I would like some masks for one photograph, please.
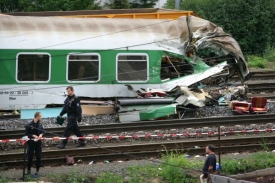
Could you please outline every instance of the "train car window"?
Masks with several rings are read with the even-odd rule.
[[[40,54],[34,53],[36,54],[25,53],[21,53],[17,55],[17,81],[20,82],[46,82],[50,80],[50,55],[48,54],[43,54],[45,53]]]
[[[140,81],[144,82],[148,80],[148,56],[144,54],[138,55],[139,54],[135,55],[118,55],[117,60],[117,80],[121,82],[134,81],[140,82]]]
[[[175,57],[169,56],[165,54],[162,56],[161,65],[161,71],[160,76],[162,80],[172,79],[184,76],[189,75],[194,73],[194,69],[193,67],[187,60]]]
[[[99,67],[100,61],[99,55],[87,55],[89,54],[80,55],[70,54],[68,57],[68,61],[67,68],[68,66],[67,73],[67,80],[70,82],[94,82],[99,81]]]

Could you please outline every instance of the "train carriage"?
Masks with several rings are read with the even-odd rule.
[[[249,73],[245,61],[238,45],[233,38],[229,37],[234,44],[228,50],[224,49],[223,56],[211,65],[211,57],[202,59],[193,53],[188,52],[188,46],[190,35],[194,35],[202,26],[214,32],[215,25],[205,20],[193,16],[187,17],[183,16],[177,20],[161,19],[163,20],[145,19],[96,19],[44,17],[14,16],[0,16],[0,110],[40,109],[50,106],[63,104],[65,94],[64,91],[66,86],[70,85],[74,86],[77,96],[83,99],[99,100],[106,100],[119,98],[136,97],[135,92],[127,89],[126,85],[138,90],[156,89],[161,92],[169,93],[177,86],[190,86],[209,78],[219,78],[223,75],[233,75],[237,73],[243,81]],[[194,45],[200,47],[203,45]]]

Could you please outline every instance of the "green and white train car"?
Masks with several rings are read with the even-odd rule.
[[[123,19],[96,19],[74,18],[40,17],[0,16],[0,110],[41,109],[50,105],[63,104],[65,98],[64,94],[66,86],[73,85],[77,96],[86,99],[102,99],[135,97],[134,93],[125,86],[130,84],[134,89],[151,88],[167,92],[179,85],[190,86],[207,78],[214,77],[222,73],[231,75],[238,73],[243,80],[248,74],[247,65],[237,49],[234,59],[223,59],[212,66],[195,57],[187,57],[184,51],[191,32],[195,32],[204,25],[210,29],[215,25],[205,20],[191,16],[188,27],[186,17],[175,20]],[[225,51],[225,56],[230,53]]]

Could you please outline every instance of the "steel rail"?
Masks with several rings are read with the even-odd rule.
[[[85,134],[100,134],[105,133],[120,132],[144,130],[168,129],[177,128],[190,128],[212,126],[216,126],[220,125],[224,126],[246,124],[258,124],[271,123],[275,122],[275,114],[265,114],[261,115],[250,115],[236,116],[226,117],[204,118],[183,119],[171,120],[166,120],[146,121],[127,123],[110,124],[102,125],[97,125],[79,126],[82,133]],[[3,130],[0,134],[0,139],[12,139],[21,138],[24,134],[24,130]],[[59,127],[57,128],[47,128],[45,132],[50,132],[55,134],[62,135],[65,127]],[[46,134],[47,137],[50,133]]]
[[[196,154],[204,154],[204,147],[208,144],[218,145],[218,139],[211,140],[207,140],[203,140],[189,141],[183,140],[183,141],[159,143],[135,144],[131,145],[111,146],[104,146],[100,148],[96,147],[73,149],[43,151],[42,155],[43,157],[43,165],[51,165],[64,164],[65,159],[65,155],[74,156],[76,161],[80,159],[87,162],[94,161],[113,160],[132,159],[136,158],[132,156],[137,156],[142,158],[155,156],[158,157],[162,154],[176,150],[182,153],[188,153],[189,155]],[[261,150],[264,148],[262,146],[263,142],[270,148],[275,148],[275,136],[263,136],[261,137],[254,137],[238,138],[222,139],[221,142],[224,146],[221,146],[221,153],[242,152]],[[9,153],[0,155],[0,166],[11,168],[12,167],[22,166],[23,160],[23,153]],[[199,148],[194,148],[195,146],[199,146]]]
[[[255,73],[255,75],[254,75],[249,79],[252,80],[262,80],[273,79],[275,76],[275,74],[274,73],[270,73],[262,74]],[[237,76],[233,76],[233,77],[229,79],[231,80],[239,80],[239,77]]]
[[[274,87],[269,85],[275,84],[275,81],[274,83],[268,82],[262,82],[260,83],[249,83],[247,84],[249,88],[257,88],[261,87],[266,88],[272,88]]]
[[[168,120],[158,121],[136,122],[131,123],[113,124],[101,125],[79,126],[83,134],[95,134],[115,132],[133,131],[140,130],[147,130],[179,128],[200,127],[208,126],[225,125],[248,124],[256,123],[254,124],[265,123],[271,123],[275,121],[275,115],[249,115],[245,116],[236,116],[232,117],[214,118],[201,118],[181,120]],[[9,131],[1,131],[0,139],[6,139],[21,138],[24,134],[24,130],[17,130],[13,131],[11,130]],[[45,130],[55,134],[63,135],[62,134],[64,130],[64,127],[58,128],[49,128]]]

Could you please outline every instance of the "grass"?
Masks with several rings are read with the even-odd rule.
[[[268,46],[265,50],[264,55],[263,53],[263,58],[267,60],[269,62],[274,62],[275,64],[275,47]]]
[[[6,183],[10,181],[11,181],[11,180],[1,175],[0,176],[0,183]]]
[[[248,56],[248,67],[251,68],[265,69],[266,68],[267,60],[262,57],[258,56],[257,56],[251,55],[253,56]]]
[[[259,69],[263,69],[267,68],[270,69],[274,69],[275,67],[275,47],[272,47],[268,46],[265,50],[265,52],[260,56],[256,55],[252,55],[248,56],[247,60],[248,62],[248,67],[250,68]]]
[[[275,153],[269,152],[259,152],[251,154],[250,154],[245,157],[241,159],[227,158],[222,161],[222,172],[226,174],[231,175],[241,173],[245,173],[250,172],[261,169],[269,168],[271,167],[275,167]]]
[[[109,172],[104,172],[106,173],[102,173],[96,180],[95,183],[111,183],[109,182],[114,183],[123,183],[123,179],[122,177]]]
[[[161,175],[163,179],[170,183],[190,183],[195,182],[194,178],[187,174],[185,170],[180,167],[185,167],[189,168],[190,164],[189,166],[190,163],[186,157],[184,156],[186,155],[182,155],[175,153],[170,153],[172,154],[164,155],[163,158],[165,164],[162,165],[162,170]]]
[[[128,168],[127,171],[128,176],[127,177],[127,181],[130,183],[147,183],[151,182],[151,179],[154,179],[159,178],[160,170],[161,169],[157,167],[159,166],[153,165],[149,165],[143,166],[137,165],[139,166],[133,166]]]
[[[90,177],[74,170],[72,172],[65,174],[53,174],[42,177],[38,180],[51,181],[57,183],[111,183],[125,183],[123,182],[132,183],[150,183],[154,182],[171,183],[192,183],[198,181],[198,176],[201,172],[200,171],[202,168],[204,162],[200,159],[194,158],[188,158],[183,154],[175,152],[173,153],[168,153],[164,155],[161,160],[164,164],[154,164],[140,165],[132,166],[126,169],[123,176],[114,174],[109,172],[102,173],[97,177]],[[230,157],[222,158],[222,173],[226,175],[232,175],[242,173],[244,173],[266,168],[275,167],[275,152],[258,152],[246,155],[241,157],[235,156]],[[12,181],[0,175],[0,183],[4,183]],[[266,151],[270,149],[265,144],[263,141],[263,147]],[[26,177],[26,181],[32,181],[33,179]],[[189,170],[193,168],[193,171]]]
[[[47,176],[47,178],[48,180],[53,182],[56,183],[89,183],[92,181],[90,180],[83,174],[74,170],[68,174],[51,174]]]

